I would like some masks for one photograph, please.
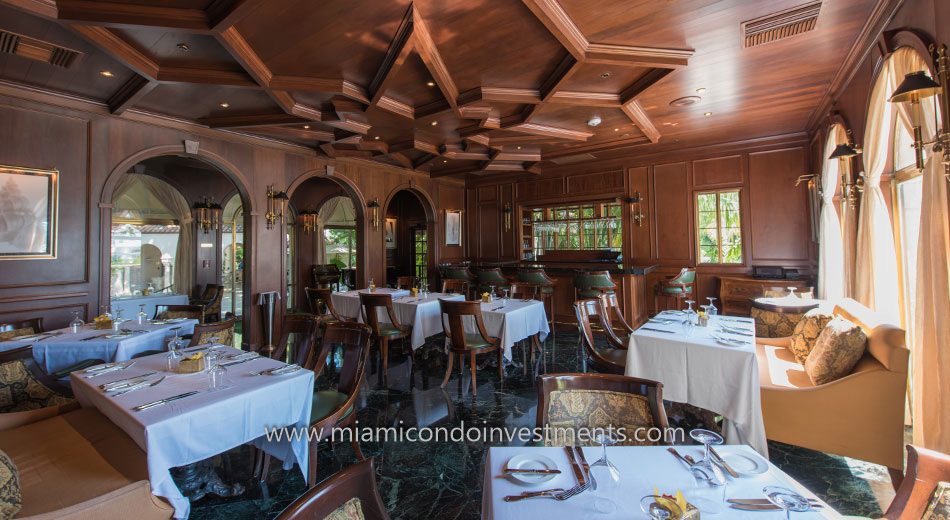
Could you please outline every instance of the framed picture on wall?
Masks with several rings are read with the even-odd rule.
[[[461,246],[461,235],[462,231],[461,220],[462,210],[446,210],[445,229],[445,244],[448,246]]]
[[[396,224],[397,220],[393,218],[387,218],[385,221],[385,243],[386,249],[396,249]]]
[[[58,171],[4,166],[0,166],[0,260],[15,259],[56,259],[58,193]]]

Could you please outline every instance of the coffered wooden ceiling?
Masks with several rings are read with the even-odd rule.
[[[651,150],[668,145],[687,146],[802,131],[876,5],[876,0],[823,0],[814,30],[762,46],[743,48],[741,23],[812,2],[804,0],[326,0],[170,0],[166,1],[6,0],[0,8],[0,29],[60,45],[84,53],[69,69],[0,53],[0,78],[103,100],[116,115],[132,109],[165,114],[224,129],[307,145],[331,157],[358,156],[428,172],[432,175],[501,175],[511,172],[540,172],[546,164]],[[678,106],[670,102],[690,95],[701,98],[695,104]],[[603,121],[597,127],[587,125],[594,116]]]

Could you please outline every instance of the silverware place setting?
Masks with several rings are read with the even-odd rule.
[[[161,399],[133,407],[132,410],[137,412],[145,410],[153,407],[158,406],[181,399],[189,397],[199,393],[198,391],[191,391]]]
[[[124,364],[118,363],[110,367],[90,372],[88,368],[85,373],[84,378],[88,379],[100,376],[106,374],[112,373],[124,370],[129,368],[134,365],[135,365],[136,361],[132,361]]]
[[[119,389],[112,389],[106,393],[112,397],[115,397],[142,389],[156,386],[166,379],[167,376],[162,376],[155,380],[145,380],[127,387],[122,387]]]
[[[285,366],[273,368],[254,373],[256,375],[284,375],[296,372],[302,369],[301,365],[294,364],[290,364]]]
[[[147,373],[129,377],[98,385],[99,390],[112,390],[126,386],[133,385],[157,373],[158,372],[152,371]]]
[[[725,500],[733,509],[751,511],[778,511],[782,508],[773,504],[764,498],[743,499],[734,498]],[[813,509],[820,509],[824,507],[817,499],[808,499],[809,507]]]

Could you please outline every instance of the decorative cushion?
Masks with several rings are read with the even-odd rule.
[[[20,359],[0,364],[0,413],[25,411],[67,404],[73,400],[58,394],[44,385],[31,374],[27,366]]]
[[[805,313],[784,313],[752,307],[751,312],[751,316],[755,322],[756,334],[757,337],[773,338],[782,338],[792,336],[796,326],[802,319]]]
[[[198,311],[166,311],[161,314],[160,319],[176,319],[181,318],[201,320],[202,316],[202,312]]]
[[[364,515],[361,506],[361,502],[359,498],[354,497],[328,515],[322,520],[364,520]]]
[[[945,520],[950,519],[950,482],[938,482],[928,506],[921,520]]]
[[[0,519],[6,520],[14,517],[20,510],[22,506],[22,500],[18,470],[10,457],[2,451],[0,451]]]
[[[196,344],[206,344],[210,343],[228,345],[233,345],[234,337],[234,327],[228,327],[230,328],[211,332],[203,332],[199,334]]]
[[[791,336],[791,342],[788,348],[796,358],[800,364],[804,364],[807,357],[815,345],[816,340],[834,316],[820,311],[819,309],[814,309],[807,312],[795,326]]]
[[[656,424],[647,399],[639,395],[621,392],[598,390],[554,390],[548,396],[548,424],[550,428],[545,439],[545,445],[550,446],[580,445],[592,446],[597,444],[590,436],[590,430],[612,428],[616,431],[623,427],[623,434],[627,438],[619,445],[653,445],[649,442],[638,442],[636,432],[639,428],[652,428]],[[585,435],[577,432],[577,428],[585,428],[589,430]]]
[[[847,375],[852,371],[865,352],[867,337],[861,328],[853,323],[841,317],[835,317],[828,324],[819,336],[805,363],[805,370],[814,385],[819,385],[831,382]]]
[[[33,335],[34,331],[32,327],[26,327],[17,329],[0,332],[0,341],[4,341],[19,337]]]

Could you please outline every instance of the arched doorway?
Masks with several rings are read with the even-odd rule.
[[[146,310],[150,315],[155,311],[152,300],[144,297],[146,293],[158,294],[155,304],[180,304],[200,295],[208,285],[224,285],[227,299],[217,317],[224,319],[228,314],[240,319],[249,315],[243,296],[249,282],[243,274],[243,259],[248,246],[242,235],[249,215],[244,211],[246,197],[234,177],[210,162],[193,156],[144,152],[139,160],[129,159],[112,173],[103,191],[102,200],[111,202],[109,214],[103,213],[103,262],[110,273],[108,280],[103,280],[102,303],[109,302],[111,307],[126,310],[122,302],[149,303]],[[204,220],[198,218],[196,205],[211,204],[213,209]],[[224,266],[236,264],[240,267],[229,272]],[[226,241],[225,237],[233,239],[236,232],[239,240]]]
[[[385,206],[383,225],[383,242],[385,277],[385,285],[395,285],[399,277],[408,276],[415,277],[417,285],[429,284],[435,263],[435,212],[427,197],[411,188],[403,188],[393,193]]]
[[[341,289],[355,287],[361,282],[364,265],[363,260],[363,205],[353,187],[338,178],[327,176],[311,176],[292,185],[288,190],[291,212],[296,216],[288,222],[285,266],[287,274],[285,291],[289,308],[306,309],[304,287],[317,285],[313,271],[335,274],[335,282]],[[321,283],[328,283],[328,278],[324,277]]]

